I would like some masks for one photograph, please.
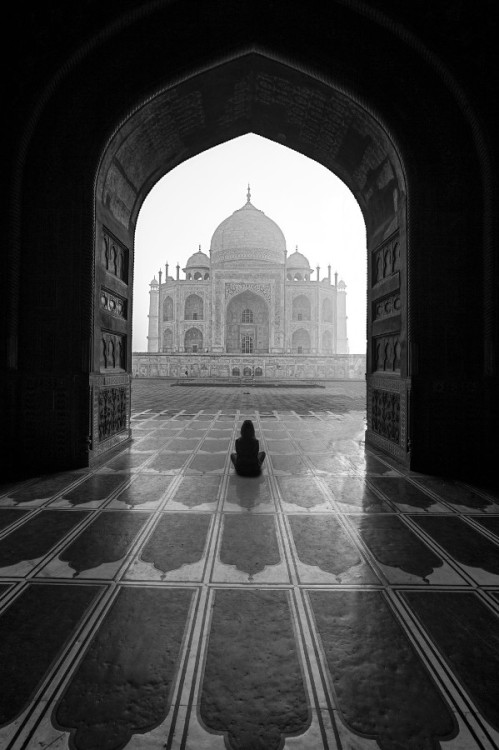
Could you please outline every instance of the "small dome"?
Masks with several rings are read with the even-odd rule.
[[[157,280],[155,276],[150,283],[150,286],[153,286],[158,287],[159,285]]]
[[[268,263],[284,264],[286,245],[283,233],[277,224],[260,210],[254,207],[250,200],[251,196],[248,188],[247,201],[245,205],[223,221],[216,229],[211,240],[210,254],[212,263],[223,263],[229,261],[243,262],[247,260]]]
[[[198,251],[189,257],[187,261],[186,266],[183,270],[185,272],[189,268],[210,268],[210,258],[204,253],[199,249]]]
[[[341,279],[338,285],[338,288],[341,289],[345,289],[346,287],[346,285],[344,281],[342,280]]]
[[[287,259],[286,264],[287,269],[297,269],[311,271],[308,259],[301,253],[296,249]]]

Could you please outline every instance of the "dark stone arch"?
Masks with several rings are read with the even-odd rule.
[[[224,15],[224,25],[216,24],[217,12],[206,15],[204,33],[192,36],[188,5],[152,3],[120,10],[92,6],[92,24],[65,36],[65,45],[53,44],[47,59],[26,36],[26,66],[18,76],[20,95],[13,136],[12,227],[5,273],[4,381],[9,456],[16,447],[41,447],[31,452],[42,468],[86,464],[108,447],[99,440],[96,424],[88,437],[87,425],[99,391],[99,327],[105,327],[105,313],[98,306],[100,287],[108,279],[131,279],[135,220],[145,195],[157,179],[186,158],[250,130],[291,147],[336,172],[354,192],[366,220],[371,285],[384,294],[398,272],[407,298],[401,307],[396,361],[400,360],[399,397],[402,417],[399,446],[383,446],[419,468],[470,466],[470,450],[474,450],[475,469],[492,450],[497,410],[497,274],[491,186],[498,177],[487,146],[495,142],[487,98],[473,86],[473,55],[467,54],[467,75],[459,67],[460,35],[437,41],[427,18],[416,21],[404,3],[383,12],[362,1],[311,5],[306,16],[280,4],[237,3],[238,7],[216,0],[216,10]],[[372,341],[381,339],[381,322],[373,320],[368,332],[368,407],[392,386],[374,371]],[[45,430],[56,393],[74,408],[60,412],[50,445]],[[25,302],[36,298],[40,282],[55,288],[50,308]],[[163,139],[162,151],[141,135],[152,122]],[[57,8],[51,16],[53,41],[68,22]],[[35,375],[37,394],[52,393],[50,398],[27,399],[28,375]],[[238,111],[233,106],[235,90],[248,92]],[[487,34],[480,12],[468,24]],[[462,359],[463,330],[468,348],[466,362]],[[384,252],[393,240],[391,267]],[[409,394],[417,420],[410,424]],[[119,335],[131,335],[128,321]],[[339,118],[340,131],[334,129],[334,112]],[[362,37],[362,50],[350,41]],[[128,372],[132,350],[126,347]],[[128,392],[126,375],[119,387]],[[471,448],[467,432],[477,437]],[[476,60],[484,50],[476,43]],[[103,259],[94,248],[105,247]]]

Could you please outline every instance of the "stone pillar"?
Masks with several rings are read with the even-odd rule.
[[[346,286],[344,282],[340,281],[337,288],[336,306],[337,308],[337,354],[349,354],[349,349],[347,331],[346,298]]]
[[[158,323],[159,325],[159,286],[155,277],[150,284],[150,303],[148,319],[149,319],[148,328],[148,352],[158,352],[159,350]]]

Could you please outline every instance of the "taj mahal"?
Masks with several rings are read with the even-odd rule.
[[[188,258],[181,279],[179,263],[174,278],[169,272],[169,263],[165,264],[164,282],[162,269],[151,281],[148,332],[148,352],[133,354],[133,371],[136,376],[183,376],[291,378],[364,377],[365,356],[350,356],[347,336],[346,285],[328,265],[327,274],[321,279],[319,265],[313,271],[307,258],[297,249],[288,256],[285,237],[280,227],[253,204],[249,185],[245,204],[220,223],[212,236],[209,256],[200,249]]]

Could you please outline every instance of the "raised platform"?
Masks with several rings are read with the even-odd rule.
[[[225,387],[229,385],[234,387],[287,388],[291,387],[296,388],[325,388],[325,384],[311,381],[298,381],[289,379],[285,380],[274,381],[263,378],[256,378],[246,379],[234,377],[232,378],[194,378],[184,377],[176,380],[171,384],[175,386],[192,386],[215,387]]]
[[[132,372],[135,377],[154,378],[158,377],[181,378],[199,378],[208,385],[208,380],[229,379],[231,384],[245,378],[263,379],[268,386],[273,382],[311,382],[333,380],[364,380],[366,369],[366,354],[358,354],[314,355],[310,354],[254,354],[250,355],[201,353],[139,353],[132,354]]]

